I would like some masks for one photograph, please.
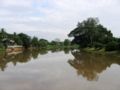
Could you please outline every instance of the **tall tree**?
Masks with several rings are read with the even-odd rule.
[[[38,47],[42,48],[46,48],[49,43],[48,41],[44,39],[40,39],[39,41],[39,45],[41,46]]]
[[[64,42],[65,47],[66,46],[70,46],[71,42],[69,39],[65,39]]]
[[[31,42],[32,46],[35,47],[39,47],[39,42],[37,37],[33,37],[32,41]]]
[[[18,34],[18,35],[22,41],[22,45],[26,48],[29,48],[31,45],[31,40],[30,36],[29,36],[25,34],[22,33]]]
[[[112,33],[106,28],[100,24],[99,25],[99,21],[98,18],[88,18],[88,19],[78,23],[77,27],[73,30],[72,30],[68,36],[70,37],[74,37],[73,41],[71,42],[79,44],[81,47],[91,47],[95,46],[96,43],[100,43],[105,44],[109,42],[113,37]]]

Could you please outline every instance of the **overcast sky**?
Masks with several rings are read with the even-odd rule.
[[[82,21],[87,18],[90,17],[97,17],[100,19],[100,23],[102,24],[112,31],[114,35],[115,36],[119,37],[120,35],[120,0],[0,0],[0,27],[6,29],[6,31],[11,33],[15,32],[19,33],[22,32],[26,33],[32,36],[36,36],[40,38],[44,38],[50,40],[52,40],[56,38],[61,38],[62,40],[65,38],[67,38],[67,34],[76,27],[76,25],[78,21]]]

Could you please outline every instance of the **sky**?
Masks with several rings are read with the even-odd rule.
[[[72,30],[76,27],[77,23],[82,21],[88,18],[89,17],[98,17],[100,21],[100,23],[104,25],[106,27],[113,32],[114,36],[119,37],[120,35],[120,0],[0,0],[0,28],[5,28],[6,31],[10,33],[17,32],[17,33],[21,33],[22,32],[32,36],[36,36],[40,38],[44,38],[49,40],[53,40],[57,38],[60,38],[61,40],[65,40],[63,39],[68,38],[67,36],[71,30]]]

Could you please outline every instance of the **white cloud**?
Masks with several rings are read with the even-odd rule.
[[[33,0],[2,0],[0,1],[2,6],[4,7],[8,7],[13,6],[11,7],[15,6],[19,6],[24,7],[22,6],[26,7],[30,7],[32,4]]]
[[[0,3],[1,3],[0,10],[0,27],[3,27],[7,29],[9,33],[10,32],[26,32],[31,35],[30,33],[33,32],[35,32],[34,34],[38,36],[39,36],[36,32],[47,33],[54,34],[49,36],[46,36],[49,40],[49,37],[54,38],[62,37],[63,38],[61,39],[66,38],[66,34],[67,34],[73,29],[74,29],[78,21],[82,21],[82,20],[87,18],[88,17],[99,17],[101,23],[108,27],[110,29],[111,29],[115,36],[119,36],[120,30],[119,32],[120,27],[119,26],[120,20],[119,15],[120,17],[120,10],[119,12],[120,7],[120,3],[119,0],[19,0],[1,0]],[[39,34],[42,36],[44,36],[44,35]]]

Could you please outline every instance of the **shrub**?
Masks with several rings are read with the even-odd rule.
[[[113,51],[118,49],[118,43],[114,41],[113,41],[111,42],[110,42],[106,45],[105,50],[108,51]]]
[[[4,45],[1,43],[0,44],[0,50],[1,50],[5,49]]]
[[[100,49],[104,47],[104,45],[102,43],[96,42],[95,41],[94,46],[95,48]]]

